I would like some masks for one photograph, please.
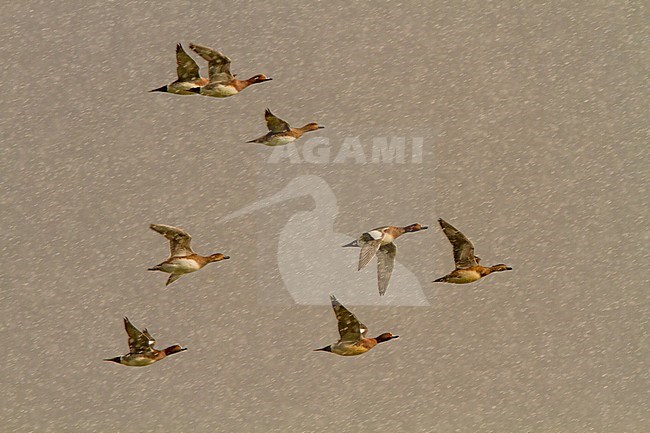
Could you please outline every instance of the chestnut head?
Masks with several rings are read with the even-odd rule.
[[[422,230],[428,229],[428,226],[424,226],[418,223],[416,223],[403,227],[403,228],[405,232],[414,232]]]
[[[229,259],[230,257],[231,256],[227,256],[221,253],[217,253],[210,255],[208,258],[210,262],[216,262]]]
[[[184,348],[179,345],[172,345],[172,346],[165,348],[164,351],[167,356],[172,354],[179,353],[179,352],[187,350],[187,348]]]
[[[392,339],[398,338],[400,337],[391,333],[384,333],[375,338],[378,344],[379,343],[391,340]]]
[[[247,80],[253,84],[259,83],[272,80],[272,78],[268,77],[263,74],[258,74],[254,76]]]
[[[324,129],[324,127],[317,124],[318,123],[313,122],[311,123],[309,123],[302,127],[301,129],[305,131],[312,131],[320,129]]]

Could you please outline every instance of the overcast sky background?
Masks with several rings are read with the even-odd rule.
[[[649,354],[648,325],[648,14],[643,2],[597,1],[559,5],[554,2],[427,2],[417,5],[394,3],[350,5],[345,2],[138,2],[14,2],[4,5],[0,21],[3,97],[1,118],[0,221],[5,228],[0,298],[1,390],[0,419],[3,431],[106,432],[166,431],[201,432],[433,432],[462,431],[644,432],[648,427]],[[431,229],[399,239],[398,261],[418,279],[423,306],[406,306],[397,298],[410,292],[398,284],[388,289],[393,300],[379,300],[373,285],[374,262],[357,301],[336,282],[349,270],[337,268],[297,288],[322,293],[320,305],[302,305],[286,282],[309,271],[280,265],[279,251],[294,251],[303,237],[281,235],[293,216],[321,215],[325,208],[332,241],[351,240],[366,230],[382,225],[431,224]],[[357,137],[369,157],[374,136],[423,138],[422,163],[394,164],[268,162],[271,148],[243,143],[266,132],[262,113],[267,106],[294,126],[314,121],[324,125],[333,161],[346,137]],[[239,78],[261,73],[275,78],[227,99],[147,93],[175,78],[174,47],[195,42],[223,50]],[[226,252],[232,260],[212,265],[165,288],[166,275],[145,271],[167,257],[166,240],[146,227],[152,222],[179,225],[191,233],[197,253]],[[402,336],[360,357],[345,358],[311,350],[336,341],[338,334],[326,294],[335,293],[376,335],[387,330]],[[452,270],[451,247],[435,222],[440,216],[459,228],[473,241],[484,264],[507,263],[515,269],[468,285],[436,285],[430,281]],[[178,342],[190,349],[147,368],[130,368],[101,361],[128,352],[122,318],[126,314],[137,327],[148,327],[162,348]],[[302,175],[320,187],[227,222],[223,217],[282,190]],[[319,208],[316,194],[330,190],[328,205]],[[349,266],[356,276],[354,251]]]

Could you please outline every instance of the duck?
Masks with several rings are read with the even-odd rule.
[[[432,282],[439,282],[459,284],[464,284],[476,281],[494,272],[498,272],[512,270],[512,268],[504,264],[499,264],[488,267],[480,266],[481,259],[474,254],[474,246],[465,235],[441,218],[438,221],[444,233],[452,245],[455,264],[455,269],[450,273]]]
[[[198,64],[185,52],[181,44],[179,42],[176,46],[177,80],[171,83],[152,90],[149,92],[164,92],[182,95],[194,95],[197,94],[189,89],[202,87],[209,83],[208,79],[200,76]]]
[[[163,235],[170,243],[170,255],[168,259],[161,263],[148,269],[150,271],[161,271],[171,274],[166,282],[166,286],[172,283],[185,274],[197,271],[209,263],[230,259],[230,257],[221,253],[217,253],[207,256],[202,256],[194,252],[190,246],[192,238],[189,233],[177,227],[161,224],[151,224],[149,228]]]
[[[406,233],[410,233],[428,229],[428,227],[417,223],[403,227],[395,226],[385,226],[376,228],[364,233],[358,238],[350,243],[342,246],[345,247],[357,247],[361,248],[358,264],[358,270],[362,269],[371,261],[374,256],[377,256],[377,264],[378,286],[380,296],[384,295],[387,289],[394,266],[397,249],[394,240]]]
[[[367,334],[368,328],[363,324],[346,308],[338,301],[334,295],[330,295],[331,304],[337,319],[340,338],[338,342],[319,349],[315,349],[315,351],[323,351],[333,353],[342,356],[354,356],[363,354],[375,347],[377,344],[399,338],[399,336],[388,332],[380,335],[374,338],[368,338],[364,336]]]
[[[325,128],[315,123],[309,123],[299,128],[293,128],[285,121],[272,114],[268,107],[265,111],[265,118],[267,126],[270,132],[265,135],[253,140],[247,141],[247,143],[259,143],[268,146],[276,146],[285,145],[299,139],[304,133]]]
[[[154,348],[156,342],[146,328],[140,331],[131,323],[127,317],[124,317],[124,325],[128,335],[129,353],[118,357],[104,359],[104,361],[114,362],[123,365],[137,367],[147,366],[161,360],[170,355],[187,350],[179,345],[172,345],[162,350],[158,350]]]
[[[270,251],[274,251],[275,263],[269,263],[276,271],[279,278],[271,289],[275,293],[268,295],[280,300],[288,294],[297,305],[330,305],[329,298],[330,287],[337,286],[337,295],[345,298],[348,305],[399,306],[431,306],[422,284],[407,264],[396,259],[391,279],[391,290],[384,296],[376,296],[377,276],[368,272],[359,272],[349,264],[358,260],[358,251],[340,246],[350,241],[350,236],[337,230],[335,224],[342,214],[339,210],[340,204],[332,187],[322,176],[310,175],[299,175],[292,179],[282,182],[282,186],[267,196],[263,196],[219,219],[216,224],[226,225],[236,220],[238,224],[251,224],[250,235],[271,241]],[[250,223],[252,215],[268,214],[287,216],[276,230],[266,220],[260,224]],[[301,197],[299,208],[287,204],[297,203]]]
[[[209,73],[209,82],[202,86],[193,87],[188,91],[206,96],[222,98],[233,96],[239,93],[243,90],[251,85],[272,80],[273,79],[263,74],[257,74],[246,80],[240,80],[230,72],[231,59],[220,52],[211,48],[192,43],[189,47],[204,59],[208,61]]]

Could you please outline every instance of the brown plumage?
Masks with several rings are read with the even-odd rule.
[[[504,271],[513,269],[504,264],[500,264],[489,267],[479,265],[480,259],[474,255],[474,246],[464,234],[442,219],[439,219],[439,223],[443,231],[452,245],[455,264],[455,270],[443,277],[437,279],[432,282],[443,282],[459,284],[471,283],[491,273],[496,272]]]
[[[240,80],[230,72],[231,59],[219,51],[203,46],[197,44],[191,43],[189,47],[203,58],[208,61],[209,73],[209,82],[201,87],[190,89],[191,92],[198,93],[202,95],[222,98],[232,96],[240,92],[251,85],[272,80],[263,74],[257,74],[246,80]]]
[[[147,366],[159,361],[172,354],[187,350],[179,345],[173,345],[161,350],[154,349],[155,340],[151,335],[146,328],[140,331],[131,323],[127,317],[124,317],[124,324],[128,337],[129,353],[118,357],[103,359],[109,361],[129,366]]]
[[[166,283],[167,286],[172,283],[185,274],[197,271],[209,263],[225,260],[231,258],[221,253],[217,253],[207,256],[202,256],[194,252],[191,247],[191,236],[183,230],[177,227],[161,224],[151,224],[149,228],[163,235],[170,242],[170,255],[168,259],[161,263],[149,269],[151,271],[161,271],[171,274]]]
[[[169,84],[150,91],[153,92],[164,92],[182,95],[193,95],[196,93],[189,89],[201,87],[209,83],[209,79],[200,76],[199,67],[195,61],[184,51],[180,43],[176,47],[177,75],[177,80]]]
[[[353,356],[362,354],[373,348],[379,343],[400,337],[389,333],[384,333],[374,338],[367,338],[363,336],[367,333],[367,327],[358,321],[359,320],[332,295],[330,295],[331,303],[337,319],[340,338],[338,342],[334,344],[326,346],[314,351],[324,351],[334,353],[343,356]]]
[[[296,140],[301,137],[304,133],[325,128],[315,123],[310,123],[298,128],[293,128],[285,121],[272,114],[268,107],[265,111],[265,118],[267,126],[270,132],[256,139],[248,141],[248,143],[257,143],[264,144],[268,146],[273,146],[284,145]]]
[[[345,247],[361,247],[358,265],[358,270],[362,269],[371,261],[373,257],[377,256],[377,264],[378,286],[380,296],[384,295],[387,289],[394,266],[397,249],[393,241],[405,233],[410,233],[428,229],[428,226],[423,226],[419,223],[415,223],[404,227],[394,226],[385,226],[376,228],[364,233],[356,240],[343,246]]]

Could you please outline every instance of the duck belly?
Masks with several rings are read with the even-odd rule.
[[[296,138],[291,136],[274,136],[265,143],[268,146],[279,146],[288,144],[296,140]]]
[[[474,270],[468,270],[457,270],[448,278],[447,282],[457,284],[461,284],[470,283],[478,280],[481,278],[481,274]]]
[[[227,85],[227,86],[219,84],[214,86],[205,86],[201,88],[201,94],[208,96],[224,98],[222,97],[229,97],[234,95],[238,93],[238,90],[233,86]]]
[[[150,365],[157,360],[150,358],[152,357],[144,356],[141,354],[130,354],[122,357],[122,362],[124,365],[137,367]]]
[[[194,260],[181,258],[177,258],[172,261],[164,263],[161,267],[163,271],[168,273],[183,274],[194,272],[199,270],[200,268],[199,264]]]
[[[182,95],[195,95],[196,93],[188,91],[189,89],[197,87],[197,85],[193,83],[189,82],[175,82],[168,86],[168,92],[170,93]]]
[[[368,348],[356,343],[346,342],[342,343],[340,342],[332,346],[331,351],[336,354],[343,356],[353,356],[360,355],[368,351]]]

